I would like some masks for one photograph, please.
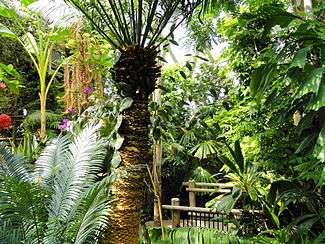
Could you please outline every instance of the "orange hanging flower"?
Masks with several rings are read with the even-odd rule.
[[[5,114],[0,114],[0,129],[5,129],[9,128],[12,124],[12,118],[9,116]]]

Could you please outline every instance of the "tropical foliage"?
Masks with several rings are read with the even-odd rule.
[[[325,158],[324,13],[325,7],[323,1],[248,0],[240,1],[206,0],[100,0],[88,1],[70,0],[40,1],[26,0],[0,1],[0,243],[137,243],[139,239],[139,227],[148,226],[147,220],[155,219],[155,224],[171,215],[159,206],[170,203],[171,198],[179,196],[182,205],[188,205],[188,193],[182,187],[184,181],[192,180],[216,185],[231,183],[231,191],[211,190],[196,194],[197,206],[211,208],[228,216],[225,220],[235,227],[226,234],[212,229],[186,228],[147,228],[143,233],[142,243],[264,243],[324,243],[324,206]],[[241,215],[234,215],[233,208],[241,210]]]

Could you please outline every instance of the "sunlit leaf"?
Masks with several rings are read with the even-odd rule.
[[[28,32],[22,37],[22,41],[24,44],[24,48],[25,48],[27,52],[37,55],[39,54],[39,49],[35,38],[32,33]]]
[[[325,67],[320,67],[322,68],[317,68],[311,71],[309,75],[307,76],[306,81],[303,85],[298,94],[299,97],[309,93],[313,93],[318,94],[319,91],[323,73],[325,71]]]
[[[0,36],[7,37],[15,38],[16,36],[12,31],[2,24],[0,22]]]
[[[307,55],[311,50],[313,46],[312,45],[308,45],[308,46],[299,50],[295,55],[292,62],[291,61],[290,67],[297,67],[302,68],[304,67],[306,63]]]

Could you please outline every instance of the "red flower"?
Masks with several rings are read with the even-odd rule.
[[[9,116],[5,114],[0,114],[0,129],[5,129],[9,128],[12,124],[12,118]]]
[[[5,90],[7,90],[7,85],[1,81],[0,82],[0,89]]]

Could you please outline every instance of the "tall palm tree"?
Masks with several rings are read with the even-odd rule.
[[[109,177],[98,181],[98,175],[104,166],[103,162],[107,152],[106,147],[106,142],[98,138],[98,126],[87,126],[72,140],[70,135],[62,136],[55,139],[46,147],[32,169],[25,161],[23,157],[12,154],[10,149],[5,144],[0,142],[0,243],[97,243],[107,225],[107,218],[110,212],[109,207],[108,189]]]
[[[121,158],[121,163],[114,171],[117,177],[111,189],[116,200],[113,204],[112,226],[105,241],[107,243],[124,243],[131,244],[137,242],[139,233],[140,217],[140,211],[142,207],[144,190],[144,178],[146,174],[146,168],[149,160],[147,156],[148,146],[148,127],[149,123],[148,98],[156,87],[156,81],[160,75],[160,68],[157,61],[160,46],[167,40],[172,37],[174,30],[182,24],[204,0],[95,0],[91,1],[71,0],[66,0],[82,12],[97,32],[115,48],[120,51],[120,57],[111,70],[112,75],[121,95],[133,98],[133,105],[123,112],[123,122],[119,132],[124,138],[123,144],[119,151]]]

